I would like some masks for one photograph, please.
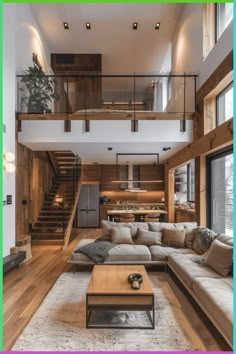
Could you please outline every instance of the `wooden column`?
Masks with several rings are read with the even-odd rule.
[[[206,157],[202,155],[200,156],[195,158],[195,215],[198,225],[202,225],[205,226],[207,225],[206,216]]]
[[[166,221],[169,222],[175,222],[175,211],[174,207],[175,207],[174,203],[175,185],[174,175],[175,171],[174,169],[170,170],[169,171],[168,166],[166,163],[165,168],[165,208],[168,214],[167,215]]]

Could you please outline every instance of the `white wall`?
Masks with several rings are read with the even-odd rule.
[[[15,153],[15,28],[16,8],[16,4],[3,4],[3,13],[4,17],[3,22],[3,122],[6,127],[6,133],[3,134],[3,153],[10,151],[11,152]],[[12,195],[13,204],[3,206],[3,256],[10,254],[10,247],[15,246],[15,173],[7,174],[4,170],[3,175],[3,200],[6,200],[6,195]]]
[[[32,65],[32,53],[35,52],[45,71],[49,73],[50,54],[45,40],[43,40],[38,27],[31,10],[31,5],[24,3],[20,4],[4,4],[3,7],[3,122],[6,127],[6,133],[3,134],[3,153],[10,151],[15,153],[15,118],[16,96],[16,73],[21,73],[30,65]],[[15,173],[7,174],[4,170],[3,177],[3,198],[5,201],[7,195],[12,195],[13,204],[3,206],[3,256],[9,254],[11,247],[15,245]]]
[[[181,17],[176,31],[172,41],[172,71],[176,73],[195,73],[199,75],[198,82],[198,87],[199,89],[202,85],[232,49],[232,22],[224,32],[205,60],[203,62],[203,4],[197,3],[185,4],[184,10]]]
[[[17,55],[16,62],[16,70],[18,74],[22,74],[28,66],[32,65],[32,53],[37,53],[38,59],[46,73],[50,74],[52,71],[50,68],[50,52],[47,44],[41,33],[37,23],[34,17],[30,4],[25,3],[21,3],[16,5],[17,6],[16,23],[17,28],[16,35],[16,51]]]

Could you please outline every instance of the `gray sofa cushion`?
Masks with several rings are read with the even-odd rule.
[[[192,289],[192,285],[195,278],[200,277],[218,278],[218,279],[222,277],[213,270],[201,263],[201,258],[203,258],[199,255],[190,255],[186,254],[184,257],[180,254],[173,254],[171,255],[170,255],[168,260],[170,266],[174,271],[189,288]]]
[[[185,248],[181,248],[165,247],[157,245],[152,245],[154,246],[150,246],[149,249],[151,253],[152,259],[152,261],[168,261],[169,254],[170,255],[175,253],[188,254],[194,254],[196,253],[192,250]]]
[[[163,228],[170,229],[184,229],[189,228],[187,229],[192,229],[197,227],[197,223],[195,222],[191,222],[173,223],[155,222],[150,222],[148,223],[149,227],[149,230],[155,232],[161,232]]]
[[[162,233],[160,232],[156,232],[148,231],[138,228],[137,235],[136,244],[147,245],[145,246],[157,245],[161,245],[162,241]]]
[[[109,251],[109,255],[106,260],[105,263],[114,262],[121,262],[119,263],[126,262],[135,262],[133,261],[139,262],[143,262],[147,261],[147,262],[151,261],[151,254],[147,246],[141,245],[130,245],[120,244],[113,248]]]
[[[185,231],[185,247],[191,249],[193,249],[193,245],[195,237],[195,230],[196,230],[195,228],[191,229],[192,228],[186,228]]]
[[[232,324],[233,302],[232,281],[232,277],[228,278],[224,278],[216,279],[205,277],[198,278],[194,279],[193,284],[193,290],[198,299],[218,325],[223,333],[232,341]]]
[[[140,228],[141,228],[148,231],[148,223],[143,222],[125,223],[117,223],[104,220],[103,219],[101,223],[103,228],[102,235],[102,237],[106,238],[110,240],[111,240],[111,229],[115,227],[119,228],[120,227],[126,227],[130,228],[132,238],[136,238],[137,234],[137,229]]]

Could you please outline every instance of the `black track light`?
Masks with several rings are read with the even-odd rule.
[[[86,29],[89,30],[91,29],[91,25],[90,22],[86,22]]]
[[[160,22],[157,22],[155,25],[155,30],[159,30],[160,28]]]
[[[68,22],[63,22],[63,25],[65,30],[69,30],[69,27]]]
[[[137,30],[138,26],[138,24],[139,23],[135,22],[133,24],[133,30]]]

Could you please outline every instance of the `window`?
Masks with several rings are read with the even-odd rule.
[[[233,117],[233,87],[232,83],[222,91],[216,98],[216,124],[217,126],[221,124],[227,120]]]
[[[195,162],[193,159],[187,166],[187,201],[190,202],[194,202],[195,200]]]
[[[224,31],[233,19],[233,3],[217,3],[216,6],[216,40],[218,40]]]
[[[233,189],[233,159],[232,148],[231,148],[210,156],[209,156],[207,160],[207,194],[208,226],[216,232],[219,233],[224,233],[233,236],[233,224],[232,220],[233,216],[233,195],[232,197]]]

